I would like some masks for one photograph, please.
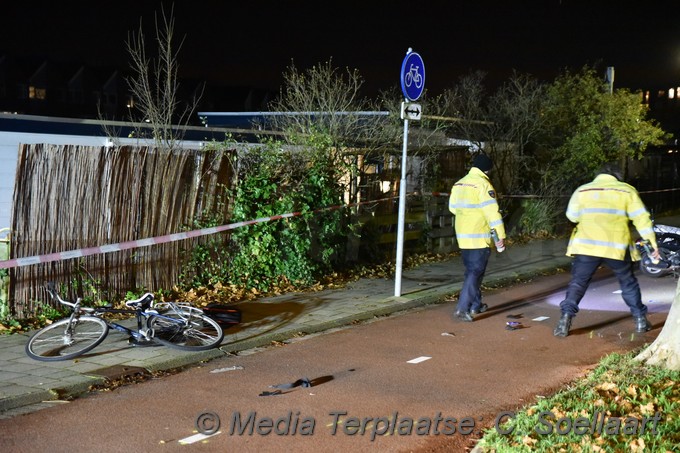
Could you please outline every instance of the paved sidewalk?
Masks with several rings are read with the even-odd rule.
[[[291,293],[239,304],[242,314],[242,323],[226,331],[221,348],[200,352],[184,352],[161,346],[135,347],[128,345],[126,336],[112,330],[105,341],[91,352],[74,360],[51,362],[40,362],[27,357],[24,348],[30,334],[0,335],[0,418],[6,418],[56,404],[61,400],[85,393],[93,386],[105,384],[107,380],[182,367],[228,354],[267,346],[276,341],[283,341],[297,336],[315,333],[384,315],[442,301],[445,296],[459,291],[462,285],[463,269],[461,257],[454,257],[450,261],[426,264],[402,272],[401,297],[394,297],[394,279],[361,279],[342,288],[317,292]],[[569,267],[570,259],[565,256],[566,239],[533,242],[508,248],[503,254],[492,253],[485,282],[491,284],[532,275],[560,267]]]

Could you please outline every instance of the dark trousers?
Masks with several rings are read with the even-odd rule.
[[[472,309],[478,309],[481,304],[481,286],[482,282],[490,256],[490,248],[482,248],[480,249],[461,249],[464,267],[465,267],[464,281],[457,306],[457,310],[463,312],[468,312]]]
[[[646,316],[647,308],[642,302],[640,288],[633,271],[633,263],[628,255],[624,260],[619,260],[583,255],[575,255],[572,265],[571,280],[568,286],[565,300],[560,303],[561,313],[575,315],[579,310],[578,306],[586,291],[596,270],[603,263],[612,270],[618,279],[622,293],[622,297],[634,317]]]

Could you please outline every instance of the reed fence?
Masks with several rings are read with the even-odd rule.
[[[147,147],[94,147],[67,145],[34,144],[20,145],[11,224],[11,258],[48,254],[164,235],[191,229],[195,219],[208,213],[225,223],[228,218],[228,198],[223,196],[233,180],[232,164],[234,151],[160,150]],[[86,280],[98,282],[112,294],[120,295],[131,289],[146,289],[169,288],[175,283],[188,252],[204,238],[192,239],[79,258],[21,267],[11,269],[8,299],[11,312],[18,317],[35,312],[38,305],[47,302],[43,286],[47,280],[66,285],[69,292],[86,287]]]

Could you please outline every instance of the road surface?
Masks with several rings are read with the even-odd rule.
[[[316,335],[295,339],[287,343],[216,360],[175,374],[105,392],[99,392],[37,412],[0,421],[0,451],[6,452],[179,451],[263,452],[463,451],[503,411],[514,411],[584,375],[607,353],[630,351],[654,340],[662,328],[677,285],[672,276],[659,279],[639,278],[654,330],[644,334],[634,334],[632,318],[620,297],[616,280],[605,271],[592,283],[568,338],[555,338],[552,334],[569,274],[540,277],[531,282],[483,293],[490,310],[468,324],[451,318],[454,302],[447,302]],[[506,322],[521,322],[521,329],[506,330]],[[198,434],[197,427],[209,433],[219,427],[214,435]],[[289,383],[289,388],[273,387]]]

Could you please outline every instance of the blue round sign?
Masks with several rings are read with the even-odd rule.
[[[425,83],[425,70],[424,63],[421,57],[418,53],[409,51],[403,61],[401,69],[401,85],[404,96],[410,101],[415,101],[423,94]]]

